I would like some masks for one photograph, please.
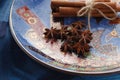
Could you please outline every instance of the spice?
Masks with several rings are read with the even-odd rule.
[[[74,53],[77,55],[81,57],[86,57],[86,53],[89,53],[91,46],[88,44],[91,42],[92,38],[92,34],[89,30],[85,30],[86,26],[85,28],[86,24],[82,21],[78,21],[76,22],[75,22],[67,26],[62,26],[61,29],[57,29],[52,27],[53,28],[49,29],[46,28],[44,33],[45,37],[45,39],[48,41],[46,42],[51,41],[52,41],[52,43],[57,41],[58,40],[62,40],[60,41],[64,43],[62,44],[60,50],[66,54],[67,53],[71,53],[69,54]]]
[[[52,0],[51,3],[51,7],[52,9],[57,8],[62,6],[65,7],[82,7],[86,5],[85,2],[86,1],[76,1],[72,0],[74,1],[71,1],[67,0],[69,1],[61,0]],[[106,1],[108,2],[104,1],[99,1],[101,0],[97,1],[94,2],[104,2],[108,4],[112,7],[116,5],[112,4],[115,2]],[[101,7],[99,6],[101,5],[97,6],[97,7]]]
[[[58,40],[56,39],[60,37],[59,36],[58,31],[60,31],[55,28],[51,27],[51,29],[46,28],[45,31],[44,35],[45,35],[46,42],[49,42],[51,39],[51,43],[56,42]]]
[[[57,11],[61,14],[59,15],[77,15],[77,12],[83,7],[59,7],[59,11]],[[113,13],[110,9],[105,7],[103,8],[104,7],[98,6],[102,8],[97,8],[99,9],[105,14],[109,13],[110,15],[110,13],[113,14]],[[99,12],[95,10],[94,11],[93,9],[92,14],[96,14],[94,15],[99,14]],[[103,4],[102,6],[104,6]],[[82,13],[83,13],[83,12],[82,11]]]
[[[51,2],[51,6],[53,17],[60,17],[58,18],[63,17],[75,17],[79,15],[77,15],[79,11],[79,10],[84,9],[82,8],[86,6],[86,0],[78,1],[80,0],[74,0],[76,1],[72,0],[74,1],[66,0],[68,1],[64,0],[52,0]],[[108,17],[114,17],[115,15],[113,11],[113,9],[116,13],[120,11],[120,7],[116,4],[118,3],[110,0],[94,0],[94,4],[98,4],[94,6],[93,5],[94,10],[92,10],[91,15],[93,17],[103,17],[100,12],[98,12],[100,11]],[[84,10],[80,13],[80,14],[84,13]],[[112,8],[112,9],[110,8],[111,6]],[[100,10],[98,11],[96,9]],[[103,3],[105,4],[100,4]],[[86,16],[85,14],[84,16]]]
[[[62,17],[76,17],[77,16],[77,12],[76,14],[66,14],[68,13],[64,14],[65,15],[58,13],[60,12],[54,12],[56,13],[52,13],[53,17],[59,18]],[[116,15],[112,13],[114,12],[110,13],[105,13],[105,16],[110,17],[110,18],[115,16]],[[91,14],[92,17],[98,17],[96,18],[101,17],[103,16],[99,13],[97,14]],[[84,17],[86,16],[85,14]]]

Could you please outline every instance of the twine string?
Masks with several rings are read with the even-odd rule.
[[[96,2],[93,0],[86,0],[86,6],[81,8],[77,13],[77,16],[80,17],[85,15],[86,13],[88,16],[88,29],[90,30],[91,29],[91,25],[90,20],[92,11],[95,10],[99,12],[104,18],[109,20],[113,20],[117,18],[117,13],[110,5],[106,4],[103,2]],[[98,5],[101,4],[109,8],[115,15],[116,16],[110,17],[109,17],[103,13],[100,9],[96,8],[93,7],[97,5]]]

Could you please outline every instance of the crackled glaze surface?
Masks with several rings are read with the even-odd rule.
[[[81,73],[81,71],[84,72],[101,72],[108,71],[116,69],[119,69],[120,65],[120,24],[114,25],[110,25],[108,20],[104,19],[99,23],[101,24],[96,24],[96,22],[94,18],[91,19],[91,30],[93,33],[93,39],[91,43],[89,44],[93,47],[91,50],[91,55],[90,55],[85,59],[79,58],[73,53],[72,55],[66,54],[68,55],[64,55],[64,53],[60,52],[60,47],[61,43],[59,40],[58,42],[51,45],[51,43],[46,43],[46,42],[43,37],[44,28],[46,27],[50,28],[50,26],[56,27],[59,28],[60,24],[60,22],[53,22],[51,14],[50,4],[50,0],[25,0],[27,1],[21,0],[15,0],[14,4],[13,5],[11,16],[12,20],[12,27],[14,34],[18,40],[18,42],[28,53],[39,61],[41,61],[46,64],[58,68],[58,69],[61,68],[64,70],[70,70],[71,72],[75,71],[73,72]],[[82,20],[86,20],[86,18],[64,18],[63,24],[67,25],[75,21]]]

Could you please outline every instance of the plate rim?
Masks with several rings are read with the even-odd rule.
[[[62,72],[69,74],[85,75],[100,75],[107,74],[111,74],[115,73],[120,72],[120,68],[115,69],[111,70],[101,71],[91,72],[87,71],[89,72],[78,71],[80,72],[77,71],[69,70],[62,68],[56,66],[49,63],[46,63],[43,61],[34,56],[35,55],[30,54],[30,52],[26,49],[24,47],[20,41],[18,39],[13,28],[12,19],[12,15],[14,4],[14,2],[17,0],[13,0],[10,10],[9,23],[10,27],[10,31],[12,35],[12,36],[17,44],[24,52],[25,53],[32,59],[39,63],[48,68]]]

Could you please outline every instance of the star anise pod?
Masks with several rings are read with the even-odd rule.
[[[50,42],[54,42],[52,41],[56,42],[59,37],[58,32],[60,31],[55,28],[51,27],[51,29],[46,28],[44,33],[46,41],[47,42],[49,42],[49,40],[53,40]]]
[[[68,36],[66,41],[70,43],[68,44],[71,44],[73,47],[73,44],[76,44],[74,43],[79,42],[80,36]]]
[[[67,31],[67,27],[66,26],[62,26],[59,32],[60,33],[60,37],[61,41],[64,41],[67,37],[67,33],[66,35]]]
[[[84,27],[86,26],[85,23],[84,23],[80,21],[76,22],[71,24],[72,25],[66,26],[62,26],[61,29],[58,29],[51,27],[51,29],[48,29],[46,28],[44,33],[45,37],[45,38],[47,41],[47,43],[50,39],[51,41],[51,43],[56,42],[58,39],[62,41],[60,42],[64,42],[63,43],[61,46],[60,50],[66,54],[67,53],[72,53],[72,52],[78,55],[79,56],[85,57],[88,52],[89,52],[91,47],[89,45],[90,41],[91,43],[92,37],[92,32],[91,34],[90,30],[85,30]]]
[[[71,24],[71,25],[76,28],[79,29],[81,29],[85,27],[86,25],[84,21],[78,21]]]
[[[91,47],[87,44],[84,44],[84,45],[79,42],[77,42],[73,47],[74,52],[79,56],[85,57],[87,55],[85,54],[89,52]]]
[[[61,46],[61,48],[60,48],[63,53],[64,51],[66,55],[67,52],[72,53],[72,47],[66,40]]]
[[[78,30],[77,28],[73,27],[72,26],[71,33],[73,35],[79,35]]]
[[[91,42],[92,38],[92,33],[88,30],[84,30],[81,35],[81,39],[78,41],[84,44],[89,43]]]

